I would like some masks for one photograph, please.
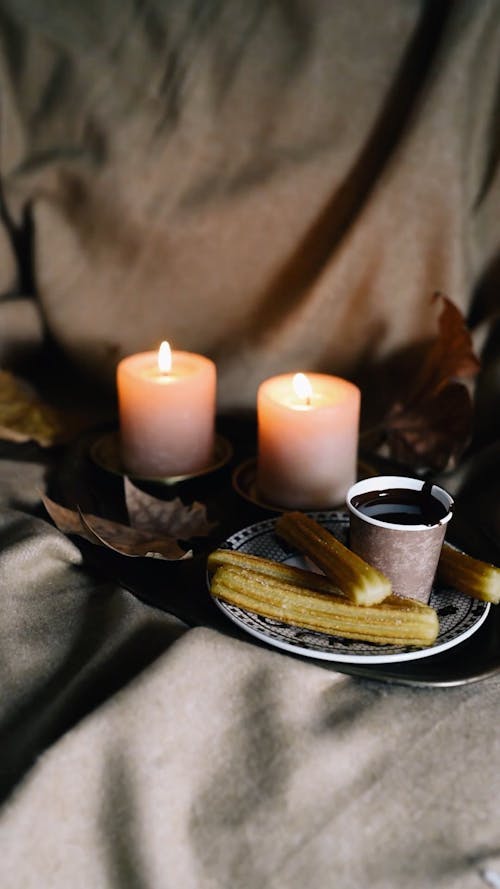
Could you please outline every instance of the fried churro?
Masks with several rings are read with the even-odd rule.
[[[342,591],[323,574],[267,559],[239,551],[224,549],[217,549],[208,556],[207,565],[210,576],[220,567],[224,566],[245,569],[266,575],[282,582],[288,582],[303,588],[342,595]]]
[[[439,627],[437,615],[434,609],[417,601],[399,597],[391,596],[382,603],[368,608],[356,605],[341,595],[331,592],[304,588],[296,584],[279,580],[274,576],[250,569],[224,565],[218,567],[211,581],[211,593],[221,600],[265,616],[293,625],[333,635],[380,644],[389,644],[421,647],[432,644],[438,635]],[[274,563],[282,570],[291,567]]]
[[[279,517],[276,523],[276,533],[287,542],[296,548],[318,566],[333,583],[338,586],[346,597],[357,605],[371,605],[381,602],[391,594],[392,588],[388,578],[338,541],[331,533],[310,517],[301,512],[288,512]]]
[[[474,558],[445,543],[441,551],[437,572],[437,576],[442,583],[450,585],[464,593],[479,600],[496,604],[500,604],[500,569],[493,565]]]

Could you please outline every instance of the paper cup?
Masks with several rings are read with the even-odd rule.
[[[380,476],[361,480],[349,489],[346,500],[350,522],[350,548],[356,553],[387,576],[392,583],[393,594],[428,602],[448,522],[452,518],[453,499],[445,490],[435,484],[430,487],[430,495],[438,500],[446,510],[445,516],[433,525],[390,523],[365,514],[353,504],[353,500],[361,494],[397,489],[422,490],[425,486],[423,480],[394,476]]]

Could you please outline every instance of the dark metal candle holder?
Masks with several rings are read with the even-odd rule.
[[[232,458],[233,450],[231,443],[224,437],[220,435],[216,435],[213,461],[207,466],[196,472],[183,475],[164,477],[145,477],[129,474],[126,470],[122,461],[119,430],[113,430],[102,434],[91,442],[89,449],[89,454],[94,463],[101,469],[116,476],[129,478],[136,486],[148,491],[158,497],[167,497],[181,495],[192,495],[199,496],[200,486],[202,482],[209,480],[212,486],[216,474],[223,470]]]

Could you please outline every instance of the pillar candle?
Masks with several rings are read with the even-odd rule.
[[[348,489],[356,478],[360,393],[359,388],[347,380],[324,374],[284,374],[269,379],[262,383],[258,392],[258,442],[257,485],[259,493],[266,501],[284,508],[327,508],[343,502]]]
[[[193,474],[207,467],[213,461],[215,437],[216,373],[215,364],[206,357],[193,353],[178,351],[171,352],[167,343],[163,343],[159,353],[145,352],[134,354],[122,360],[117,367],[117,380],[122,458],[125,470],[132,475],[144,477],[168,477]]]

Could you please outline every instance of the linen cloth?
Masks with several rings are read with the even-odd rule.
[[[0,362],[31,377],[49,396],[92,403],[113,390],[113,370],[120,355],[156,344],[165,335],[178,347],[202,351],[217,361],[221,411],[252,410],[258,383],[270,374],[300,367],[340,373],[362,385],[364,412],[377,416],[407,384],[410,361],[435,324],[428,302],[433,290],[444,290],[467,315],[483,358],[472,455],[446,483],[471,510],[470,540],[498,559],[498,279],[500,6],[495,0],[431,4],[404,0],[340,2],[68,3],[2,0],[0,14],[2,226],[0,230]],[[221,620],[181,620],[168,610],[173,575],[165,569],[162,609],[147,605],[86,559],[84,551],[53,528],[39,500],[61,455],[13,444],[0,446],[1,736],[0,880],[2,887],[166,887],[202,889],[412,887],[473,888],[500,885],[500,679],[453,689],[414,689],[362,680],[237,639]],[[175,593],[182,594],[182,575],[175,573]]]

